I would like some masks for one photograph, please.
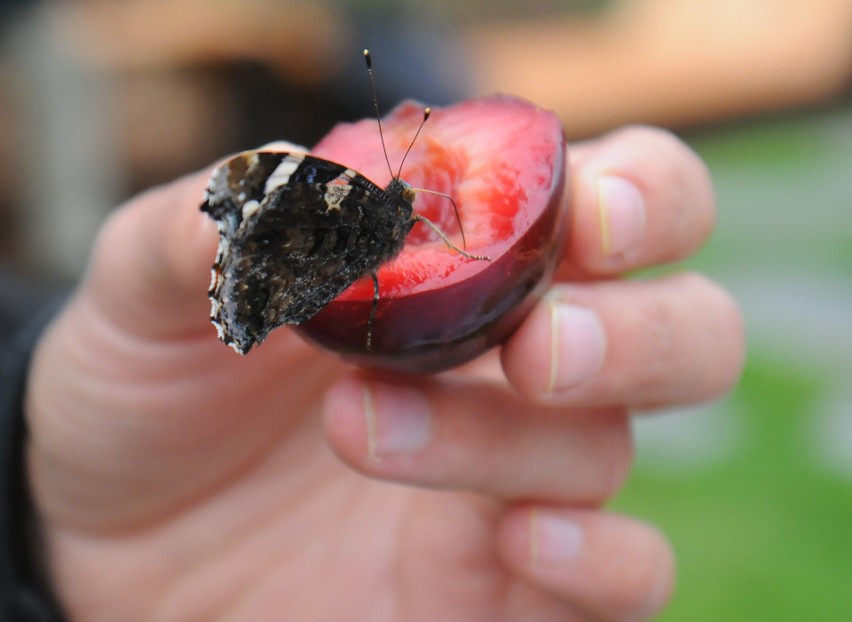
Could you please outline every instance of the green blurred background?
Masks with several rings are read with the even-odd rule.
[[[716,235],[690,266],[716,278],[733,292],[744,310],[748,335],[748,363],[738,388],[721,403],[679,412],[650,415],[637,423],[638,469],[614,507],[657,523],[673,541],[679,561],[679,588],[663,620],[722,621],[835,621],[852,619],[852,258],[852,106],[842,104],[829,109],[752,121],[687,137],[711,168],[717,191],[720,218]]]

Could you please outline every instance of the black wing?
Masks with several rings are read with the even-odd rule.
[[[218,222],[220,241],[210,286],[211,318],[222,339],[242,355],[264,340],[271,330],[283,324],[298,324],[308,320],[357,279],[375,270],[401,250],[410,227],[411,205],[404,205],[401,213],[383,190],[359,174],[336,163],[302,154],[246,151],[213,171],[202,209]]]

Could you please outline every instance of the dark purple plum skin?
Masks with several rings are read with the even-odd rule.
[[[563,227],[569,207],[565,204],[566,156],[563,142],[561,156],[555,159],[561,166],[555,172],[547,204],[538,217],[520,236],[505,243],[508,248],[498,254],[477,273],[463,280],[447,279],[446,284],[421,292],[380,299],[373,324],[371,349],[366,351],[367,326],[372,300],[335,300],[297,330],[315,344],[339,354],[346,360],[358,366],[402,374],[432,374],[450,369],[473,359],[509,338],[548,289],[562,253]]]

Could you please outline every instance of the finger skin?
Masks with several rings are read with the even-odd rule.
[[[650,620],[660,612],[670,598],[674,585],[675,564],[670,546],[659,532],[646,525],[622,516],[589,510],[535,506],[518,506],[508,512],[502,523],[498,537],[501,554],[507,564],[531,583],[573,604],[587,615],[582,619],[597,620]]]
[[[655,128],[636,126],[622,129],[596,140],[571,146],[570,212],[572,220],[566,245],[566,265],[562,273],[604,276],[618,274],[637,268],[668,263],[691,255],[707,238],[712,231],[715,220],[714,193],[709,173],[703,162],[690,148],[671,133]],[[601,179],[614,179],[627,182],[641,197],[638,215],[624,205],[627,195],[618,191],[609,202],[602,193]]]
[[[628,473],[632,457],[632,440],[626,412],[618,408],[567,413],[561,410],[533,406],[511,391],[477,383],[433,382],[414,387],[357,378],[339,381],[328,393],[324,408],[326,434],[333,449],[348,465],[369,476],[418,486],[479,492],[503,499],[537,499],[595,505],[606,500],[619,489]],[[424,424],[414,416],[415,410],[428,419]]]
[[[682,273],[654,280],[616,281],[556,286],[503,348],[501,356],[506,377],[523,395],[540,402],[589,406],[616,404],[645,408],[697,402],[720,396],[734,385],[742,368],[745,354],[742,318],[736,304],[723,289],[698,274]],[[602,360],[595,373],[575,384],[559,383],[562,367],[582,365],[571,358],[588,356],[586,340],[570,335],[572,326],[564,327],[555,321],[553,309],[563,305],[592,311],[603,331]]]
[[[105,319],[129,334],[147,338],[166,339],[209,330],[209,302],[206,295],[217,238],[215,224],[198,210],[209,174],[205,172],[193,174],[143,193],[116,211],[103,226],[98,236],[86,277],[81,286]]]

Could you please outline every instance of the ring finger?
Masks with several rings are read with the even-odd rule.
[[[632,442],[626,413],[619,408],[576,411],[534,406],[506,387],[444,378],[413,386],[353,378],[338,383],[329,393],[325,405],[325,429],[332,448],[353,468],[373,477],[427,487],[473,491],[506,499],[532,499],[571,504],[598,504],[609,498],[622,484],[632,457]]]

